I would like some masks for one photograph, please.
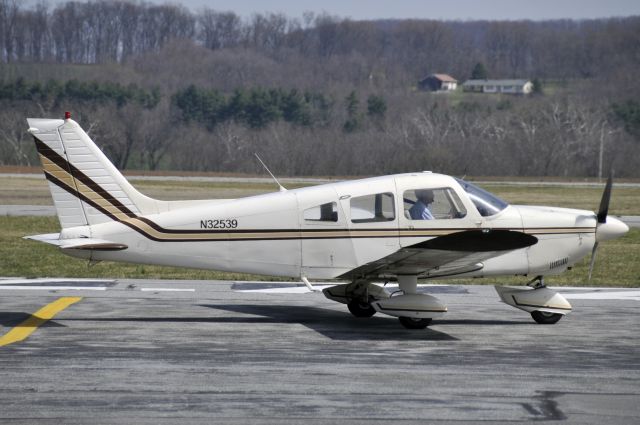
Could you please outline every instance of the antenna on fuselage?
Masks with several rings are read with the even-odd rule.
[[[279,187],[279,191],[283,192],[288,190],[287,189],[283,187],[277,179],[262,160],[261,159],[257,153],[254,153],[255,156],[268,173],[273,179]]]

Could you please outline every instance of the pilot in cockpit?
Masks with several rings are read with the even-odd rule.
[[[434,201],[434,195],[432,190],[428,189],[416,189],[415,194],[417,199],[413,206],[409,210],[409,214],[412,220],[430,220],[434,219],[429,207]]]

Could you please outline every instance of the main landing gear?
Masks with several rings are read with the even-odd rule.
[[[352,315],[359,318],[367,318],[371,317],[375,315],[376,311],[369,302],[365,301],[355,300],[351,300],[347,305],[348,308]]]
[[[364,318],[373,316],[377,312],[398,317],[401,324],[408,329],[424,329],[430,324],[433,318],[443,315],[448,309],[438,299],[430,295],[417,293],[417,276],[398,276],[398,283],[400,290],[391,294],[382,287],[365,280],[355,281],[349,284],[339,285],[323,289],[324,295],[329,299],[346,304],[349,310],[355,317]]]

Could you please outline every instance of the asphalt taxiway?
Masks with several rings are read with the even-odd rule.
[[[232,282],[120,280],[0,280],[0,340],[10,333],[27,334],[23,340],[0,346],[0,423],[19,424],[46,423],[108,423],[131,424],[219,423],[232,424],[259,423],[514,423],[533,421],[584,424],[636,424],[640,422],[640,289],[611,289],[561,288],[575,310],[556,325],[536,325],[527,314],[500,303],[491,286],[428,286],[423,289],[445,301],[450,311],[426,330],[406,331],[395,318],[380,316],[362,320],[350,316],[344,306],[325,299],[321,293],[309,293],[302,285]],[[72,300],[58,309],[52,319],[29,328],[33,312],[44,312],[61,299]]]

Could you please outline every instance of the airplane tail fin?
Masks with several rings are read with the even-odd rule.
[[[114,220],[118,221],[124,219],[158,212],[158,202],[138,192],[114,166],[79,125],[67,115],[66,119],[50,119],[28,118],[29,132],[33,135],[54,202],[59,220],[62,228],[96,224]]]

